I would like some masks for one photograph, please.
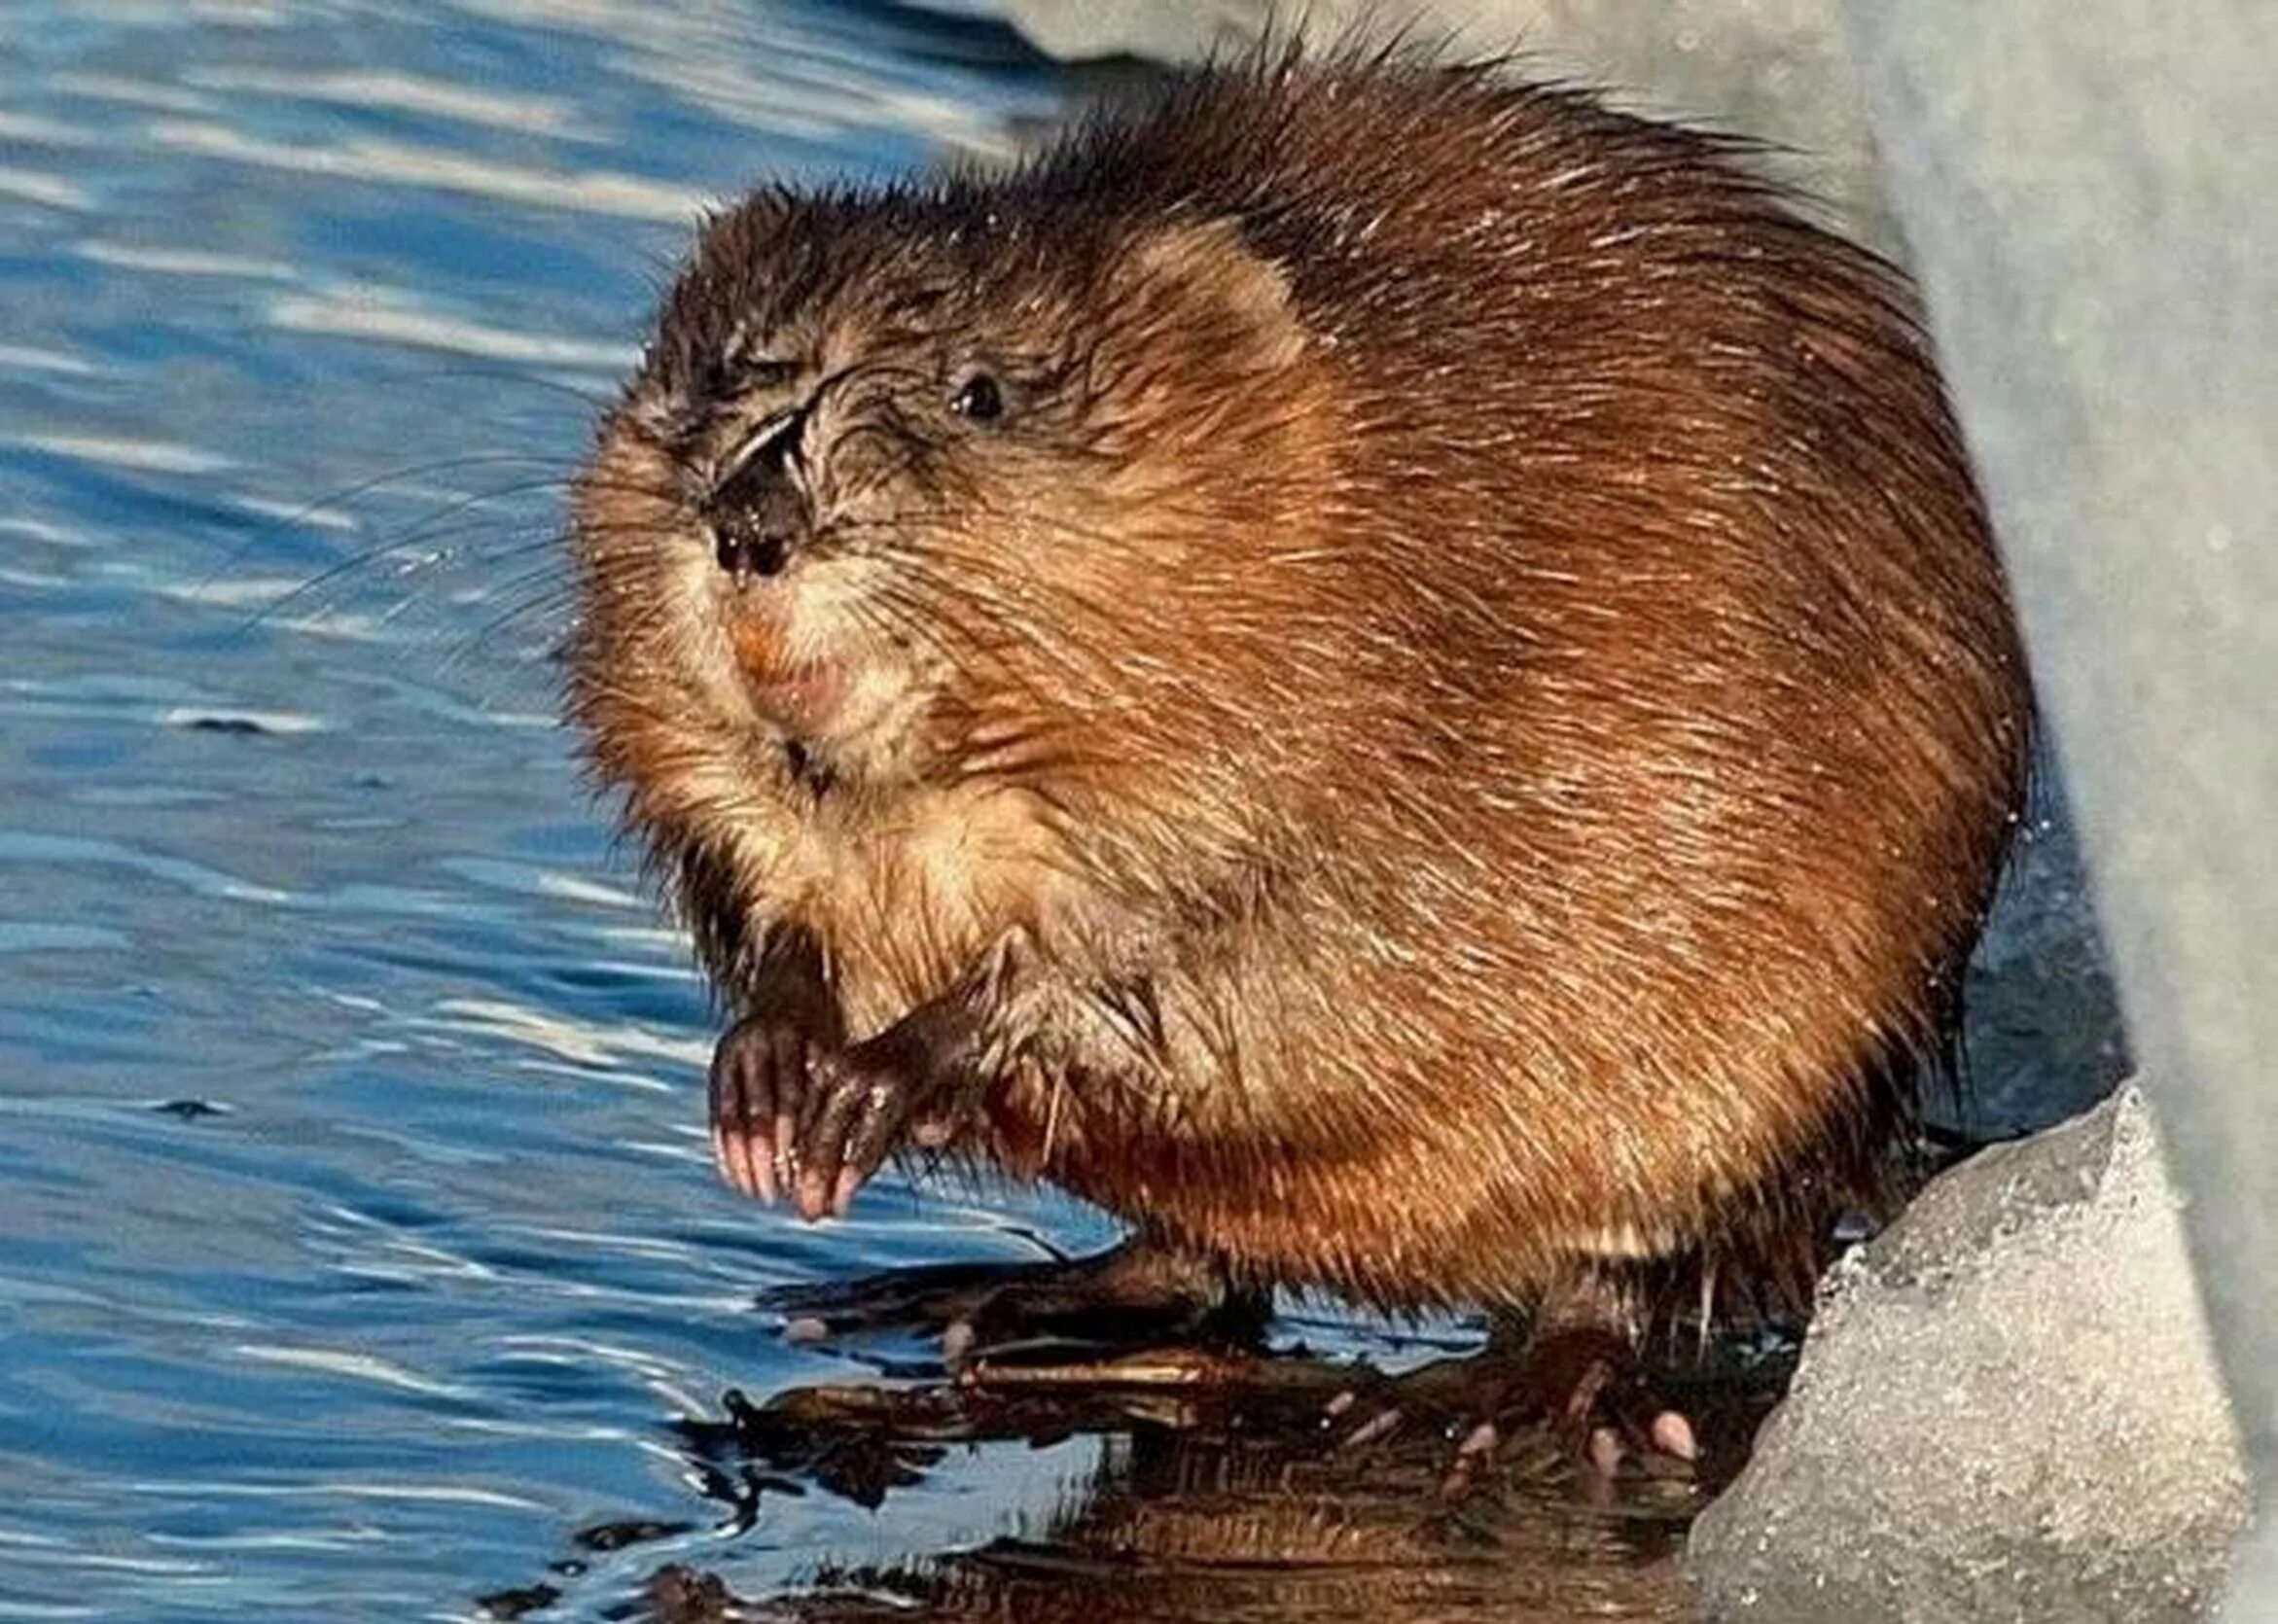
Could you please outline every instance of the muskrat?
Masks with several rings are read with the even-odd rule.
[[[1062,1186],[1135,1225],[1139,1253],[1242,1288],[1318,1287],[1372,1306],[1529,1306],[1670,1265],[1760,1266],[1870,1186],[1945,1044],[2026,777],[2029,691],[1985,515],[1902,273],[1798,215],[1733,141],[1623,115],[1586,94],[1402,53],[1312,55],[1279,48],[1185,74],[1012,168],[860,189],[761,192],[707,222],[576,493],[572,707],[735,1016],[711,1074],[714,1145],[733,1183],[823,1217],[896,1152],[930,1144]]]

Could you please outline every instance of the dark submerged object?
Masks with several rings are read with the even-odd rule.
[[[1939,1063],[2024,781],[2029,695],[1985,519],[1902,277],[1799,218],[1722,142],[1475,68],[1266,52],[1092,120],[1017,170],[868,191],[762,192],[708,225],[579,489],[573,708],[737,1018],[712,1072],[714,1137],[730,1179],[820,1217],[891,1154],[920,1144],[1057,1183],[1136,1225],[1135,1253],[1181,1282],[1321,1287],[1374,1305],[1610,1303],[1681,1275],[1763,1284],[1808,1258],[1831,1215],[1874,1193],[1919,1080]]]

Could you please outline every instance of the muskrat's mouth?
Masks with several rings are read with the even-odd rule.
[[[842,707],[850,685],[842,668],[825,662],[810,662],[765,676],[746,670],[747,687],[757,709],[797,735],[807,736],[824,731]]]
[[[730,633],[730,641],[747,694],[757,710],[797,736],[807,736],[823,731],[843,707],[851,688],[850,674],[842,663],[823,658],[792,656],[785,648],[781,628],[771,616],[739,616]]]

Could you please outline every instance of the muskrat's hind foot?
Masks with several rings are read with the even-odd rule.
[[[1514,1430],[1542,1429],[1599,1480],[1611,1478],[1627,1459],[1654,1472],[1690,1471],[1700,1451],[1691,1420],[1656,1395],[1640,1354],[1635,1316],[1617,1291],[1592,1283],[1555,1293],[1528,1320],[1494,1324],[1486,1349],[1463,1359],[1436,1361],[1387,1383],[1346,1436],[1346,1447],[1363,1446],[1417,1421],[1441,1427],[1457,1442],[1443,1491],[1452,1497],[1467,1493]]]
[[[1612,1476],[1624,1459],[1635,1457],[1652,1467],[1675,1463],[1689,1465],[1697,1459],[1698,1447],[1691,1422],[1684,1413],[1661,1402],[1648,1379],[1633,1337],[1599,1324],[1566,1323],[1538,1327],[1512,1357],[1515,1361],[1503,1383],[1500,1407],[1482,1425],[1498,1430],[1507,1422],[1532,1422],[1548,1426],[1560,1442],[1603,1476]],[[1473,1436],[1469,1460],[1492,1450],[1494,1437]],[[1499,1358],[1491,1346],[1487,1359]]]
[[[1264,1292],[1240,1286],[1217,1261],[1135,1238],[1090,1257],[1038,1262],[937,1265],[891,1271],[847,1283],[788,1288],[768,1294],[763,1304],[786,1316],[786,1334],[817,1336],[900,1326],[937,1330],[948,1359],[958,1362],[1041,1351],[1121,1349],[1192,1340],[1254,1341],[1268,1316],[1269,1300]]]

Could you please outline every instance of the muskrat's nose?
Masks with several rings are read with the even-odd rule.
[[[781,451],[771,445],[748,458],[712,494],[705,511],[718,564],[740,583],[753,577],[772,577],[781,573],[810,531],[807,504]]]
[[[713,528],[716,560],[721,568],[740,582],[750,577],[774,577],[785,568],[791,549],[790,537],[782,531],[759,528],[746,522],[753,515],[737,514],[716,521]]]

